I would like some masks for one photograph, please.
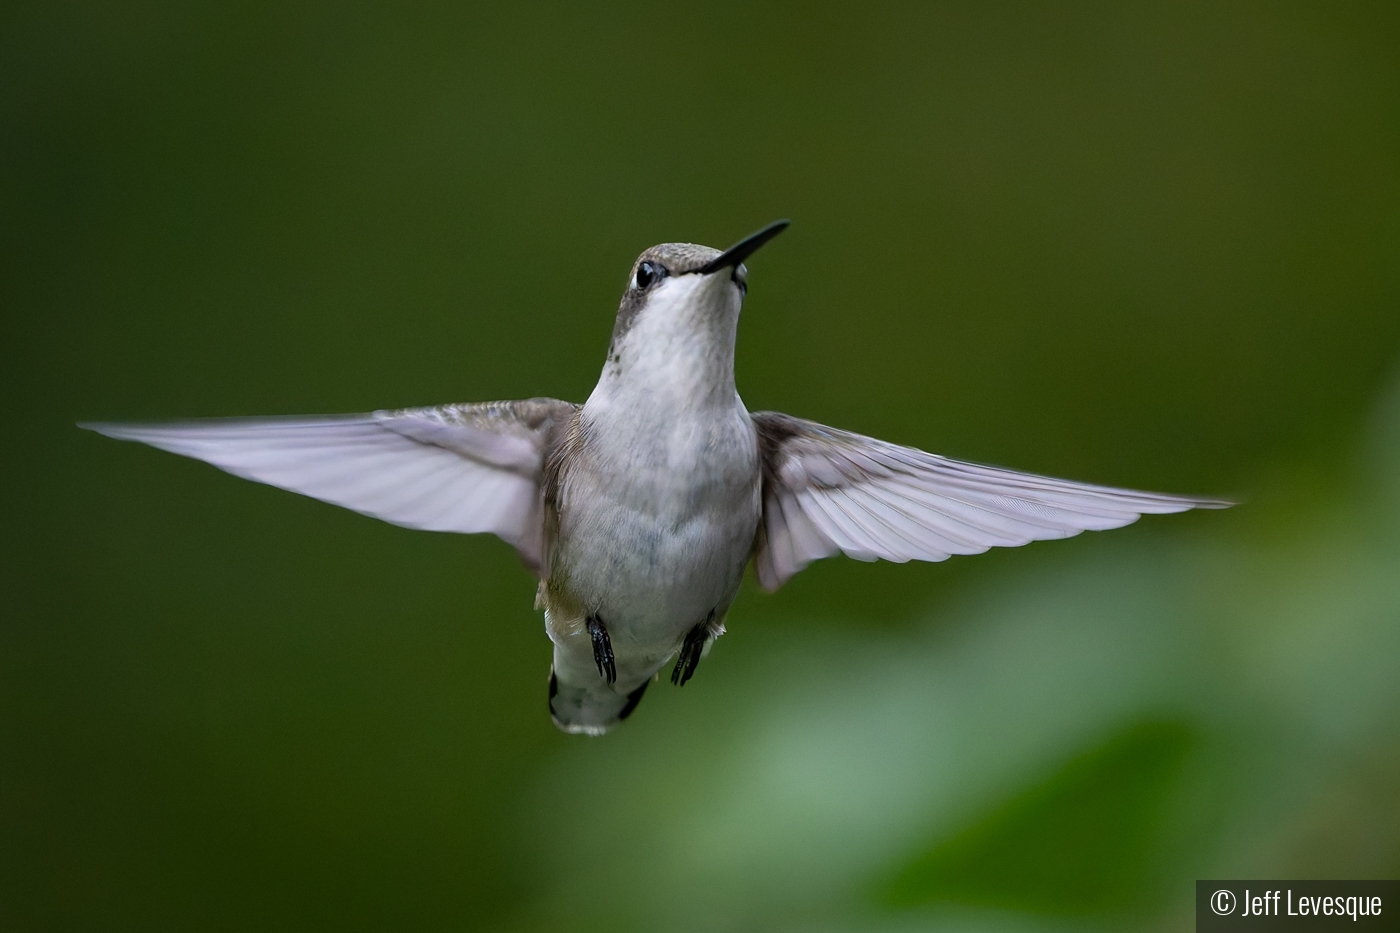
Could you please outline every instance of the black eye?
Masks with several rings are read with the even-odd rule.
[[[635,278],[637,289],[645,290],[669,274],[667,270],[661,265],[648,261],[644,261],[638,267]]]

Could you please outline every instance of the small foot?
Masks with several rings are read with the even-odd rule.
[[[587,617],[587,629],[591,636],[595,663],[600,676],[604,677],[609,684],[615,683],[617,676],[614,656],[609,635],[605,626],[601,619],[595,615]]]
[[[703,650],[710,635],[715,613],[711,611],[707,620],[693,627],[686,635],[677,657],[676,665],[671,674],[671,683],[682,687],[693,675],[699,663]]]

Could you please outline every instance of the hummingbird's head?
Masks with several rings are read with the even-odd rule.
[[[747,285],[746,258],[789,225],[789,221],[780,219],[723,251],[686,242],[657,245],[642,253],[632,267],[614,326],[607,367],[616,375],[634,363],[660,364],[679,355],[727,355],[732,366],[734,332]]]

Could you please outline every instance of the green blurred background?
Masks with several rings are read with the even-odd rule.
[[[1400,93],[1400,15],[1391,3],[494,5],[51,3],[0,10],[0,278],[7,427],[0,605],[0,925],[7,929],[988,930],[1189,929],[1196,877],[1400,877]],[[745,401],[955,456],[1118,485],[1243,497],[1237,510],[1155,518],[1125,530],[929,565],[818,563],[772,597],[746,584],[724,637],[685,691],[658,686],[624,729],[595,741],[555,732],[544,706],[549,652],[529,575],[497,540],[410,532],[72,427],[75,420],[320,412],[542,395],[583,400],[599,370],[626,270],[643,247],[675,239],[722,246],[782,215],[795,225],[754,259],[737,367]]]

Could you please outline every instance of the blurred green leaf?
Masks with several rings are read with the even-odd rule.
[[[1013,797],[950,838],[942,839],[904,867],[886,891],[884,899],[892,906],[903,907],[943,902],[1056,914],[1120,911],[1137,905],[1152,879],[1148,875],[1168,799],[1182,764],[1193,745],[1192,731],[1182,723],[1142,722],[1072,760],[1049,778]]]

